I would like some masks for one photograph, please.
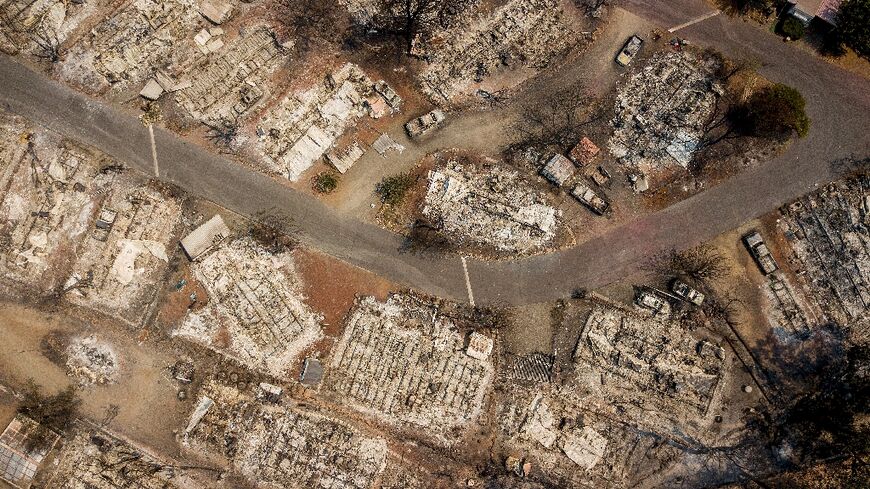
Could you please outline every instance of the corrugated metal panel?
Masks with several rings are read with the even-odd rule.
[[[214,246],[230,235],[230,230],[226,225],[220,215],[218,213],[208,221],[200,226],[181,240],[181,244],[187,254],[191,260],[195,260]]]

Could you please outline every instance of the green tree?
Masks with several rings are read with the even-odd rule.
[[[805,100],[797,90],[784,84],[777,83],[766,87],[756,92],[744,103],[735,109],[731,114],[735,128],[742,133],[762,137],[782,137],[794,133],[803,138],[809,133],[810,120],[805,111]]]
[[[782,23],[780,29],[783,34],[793,40],[799,40],[804,36],[805,28],[801,22],[793,17],[787,17]]]
[[[862,56],[866,57],[870,57],[870,0],[844,0],[840,7],[838,18],[838,29],[843,42]]]

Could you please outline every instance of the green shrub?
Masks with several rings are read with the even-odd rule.
[[[383,178],[376,188],[376,192],[380,195],[382,202],[391,205],[398,205],[402,203],[408,190],[410,189],[414,182],[412,177],[408,172],[399,174]]]
[[[799,40],[804,36],[805,32],[805,28],[803,24],[798,20],[793,17],[788,17],[782,22],[781,29],[781,33],[793,40]]]
[[[319,193],[330,193],[337,188],[339,181],[339,176],[331,171],[324,171],[319,173],[314,177],[313,184],[314,190]]]

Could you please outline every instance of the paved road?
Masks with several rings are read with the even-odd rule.
[[[493,263],[468,260],[468,268],[476,302],[528,303],[563,297],[576,287],[600,287],[634,272],[644,258],[659,251],[698,244],[789,201],[831,178],[829,163],[839,157],[870,155],[867,131],[870,121],[870,92],[868,82],[784,43],[756,26],[720,15],[680,31],[680,35],[700,44],[711,45],[731,56],[751,56],[763,61],[762,75],[795,86],[806,96],[813,126],[808,137],[795,143],[785,155],[739,175],[714,188],[668,208],[622,226],[572,249],[517,261]],[[275,181],[194,146],[168,132],[155,130],[162,178],[239,213],[252,216],[271,211],[291,216],[307,242],[323,251],[398,282],[440,296],[463,300],[467,297],[463,270],[458,256],[422,256],[401,252],[401,238],[381,229],[335,212],[312,198],[289,189]],[[23,67],[8,57],[0,57],[0,102],[7,108],[72,138],[88,143],[148,173],[152,168],[149,133],[132,115],[77,93]],[[656,1],[627,0],[623,7],[668,28],[710,11],[706,3],[696,0]]]

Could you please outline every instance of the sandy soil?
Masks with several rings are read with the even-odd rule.
[[[307,299],[307,304],[323,316],[324,333],[329,336],[336,336],[341,334],[344,317],[353,305],[357,296],[370,295],[384,301],[390,291],[397,290],[397,286],[371,273],[345,263],[316,251],[301,248],[294,251],[294,258],[304,284],[303,292]]]
[[[20,387],[27,379],[35,377],[46,393],[57,392],[74,382],[66,374],[65,368],[54,363],[41,353],[40,343],[49,332],[57,331],[72,335],[95,334],[112,345],[119,357],[120,367],[116,383],[84,387],[78,392],[83,401],[80,414],[97,423],[106,422],[108,409],[113,405],[118,405],[118,415],[108,422],[108,427],[169,454],[177,453],[177,445],[172,430],[183,426],[189,407],[187,403],[178,401],[176,384],[170,379],[165,369],[177,360],[167,351],[158,351],[155,344],[137,342],[129,330],[100,322],[89,322],[55,313],[44,312],[18,305],[1,302],[0,307],[0,327],[4,340],[0,346],[0,381],[13,388]]]

